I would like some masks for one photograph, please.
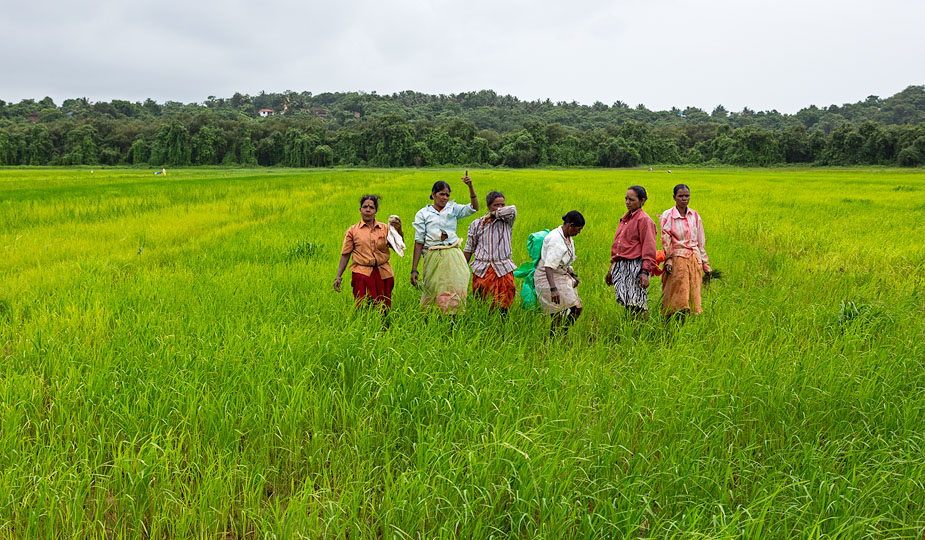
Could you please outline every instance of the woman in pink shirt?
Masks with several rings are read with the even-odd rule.
[[[656,227],[654,222],[642,208],[647,199],[646,190],[640,186],[632,186],[626,191],[625,202],[627,212],[620,220],[611,250],[611,266],[605,277],[606,284],[613,287],[617,302],[629,309],[634,316],[648,316],[647,295],[650,277],[656,266]]]
[[[680,312],[702,313],[701,300],[701,287],[704,272],[711,272],[709,260],[705,250],[705,236],[702,221],[698,213],[689,207],[690,191],[688,185],[680,184],[674,187],[673,194],[676,205],[663,213],[660,218],[662,246],[665,253],[662,304],[663,311],[668,315]]]

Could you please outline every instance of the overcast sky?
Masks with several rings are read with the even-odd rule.
[[[785,0],[763,1],[739,0],[496,0],[436,1],[414,0],[245,1],[183,0],[72,0],[0,0],[0,98],[8,102],[50,96],[59,104],[67,97],[88,97],[92,102],[112,99],[202,102],[209,96],[230,97],[234,92],[337,91],[454,93],[487,89],[529,100],[643,103],[651,109],[694,106],[710,111],[719,103],[731,110],[751,109],[795,112],[804,106],[852,103],[872,94],[887,97],[911,85],[925,84],[925,0]]]

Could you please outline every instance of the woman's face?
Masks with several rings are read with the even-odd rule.
[[[679,208],[685,208],[688,206],[690,198],[690,192],[688,188],[683,188],[678,190],[674,197],[676,204]]]
[[[579,226],[571,223],[564,223],[563,226],[563,232],[569,237],[573,236],[577,236],[582,230],[584,225]]]
[[[366,200],[361,204],[360,211],[361,215],[364,221],[369,221],[375,218],[377,211],[375,203],[371,200]]]
[[[451,193],[450,189],[444,188],[443,190],[433,193],[434,205],[439,208],[443,208],[449,200]]]
[[[505,197],[496,197],[491,203],[488,207],[489,212],[494,212],[505,206]]]
[[[628,212],[632,212],[642,207],[643,202],[638,196],[634,190],[630,189],[626,193],[625,200],[625,204]]]

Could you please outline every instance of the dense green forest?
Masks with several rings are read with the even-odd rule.
[[[9,103],[0,100],[0,165],[216,165],[318,167],[338,165],[388,167],[446,165],[631,167],[643,164],[686,164],[768,166],[787,164],[925,166],[925,86],[911,86],[889,98],[874,96],[852,104],[807,107],[792,115],[771,111],[730,112],[720,105],[709,113],[696,107],[653,112],[641,104],[633,108],[624,103],[583,105],[574,102],[526,101],[487,90],[450,95],[431,95],[408,91],[389,95],[370,93],[265,93],[255,96],[236,94],[228,99],[211,96],[203,103],[110,101],[93,103],[85,98],[69,99],[58,105],[50,98]]]

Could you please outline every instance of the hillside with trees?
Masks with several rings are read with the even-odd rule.
[[[888,98],[871,96],[857,103],[804,108],[794,114],[754,110],[728,111],[720,105],[709,112],[693,107],[658,111],[623,103],[582,105],[574,102],[528,101],[486,90],[449,95],[431,95],[408,91],[387,95],[372,93],[266,93],[218,98],[210,96],[203,103],[104,101],[68,99],[59,105],[49,98],[8,103],[0,100],[0,165],[103,165],[176,166],[204,165],[312,167],[343,166],[398,167],[440,165],[530,167],[555,166],[628,167],[653,164],[771,166],[787,164],[925,166],[925,86],[911,86]]]

